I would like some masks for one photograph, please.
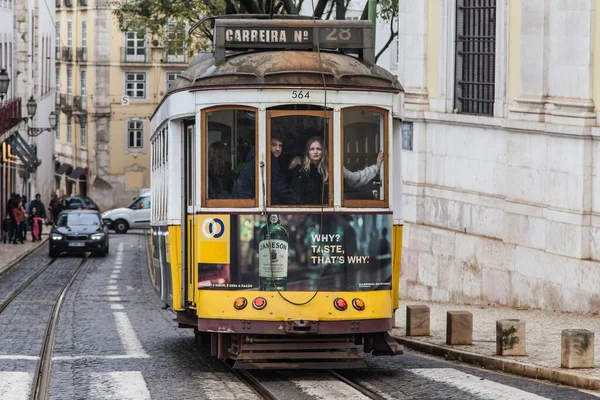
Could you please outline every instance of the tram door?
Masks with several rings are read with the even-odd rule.
[[[184,195],[185,203],[183,208],[185,229],[181,229],[184,233],[181,243],[186,243],[182,246],[183,258],[183,264],[182,279],[185,283],[184,304],[194,307],[196,302],[195,296],[196,292],[195,288],[197,280],[197,268],[194,267],[195,259],[195,225],[194,211],[197,200],[197,188],[198,176],[197,165],[195,164],[196,156],[197,138],[195,120],[184,121],[184,136],[183,140],[184,150]]]

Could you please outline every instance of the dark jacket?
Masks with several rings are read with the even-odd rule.
[[[275,156],[271,152],[271,204],[276,205],[299,205],[299,200],[298,195],[293,191],[291,186],[287,181]],[[251,148],[245,161],[246,165],[241,172],[232,190],[231,198],[236,199],[251,199],[255,198],[255,148]]]
[[[46,219],[47,217],[44,203],[40,200],[40,201],[36,200],[32,200],[29,206],[28,212],[30,216],[35,217],[40,217]],[[31,215],[31,212],[34,207],[36,208],[36,215]]]
[[[322,185],[322,177],[315,165],[311,163],[309,172],[307,171],[300,165],[294,167],[292,177],[292,189],[299,195],[301,204],[304,205],[319,205],[328,204],[327,200],[329,192],[328,184]]]

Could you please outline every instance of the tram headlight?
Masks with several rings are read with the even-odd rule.
[[[92,234],[90,237],[90,239],[95,240],[102,240],[104,237],[104,233],[95,233],[97,234]]]
[[[53,232],[50,236],[50,239],[53,241],[59,241],[64,239],[64,236],[60,234],[54,233]]]

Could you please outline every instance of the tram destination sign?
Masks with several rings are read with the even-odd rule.
[[[252,20],[224,19],[216,21],[215,30],[215,57],[218,63],[224,61],[224,51],[229,49],[233,50],[252,49],[290,49],[307,50],[328,49],[343,49],[347,52],[354,52],[365,58],[370,58],[367,53],[372,49],[372,29],[369,21],[346,21],[280,20]]]

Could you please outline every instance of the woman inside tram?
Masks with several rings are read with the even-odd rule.
[[[293,189],[299,197],[301,205],[319,205],[328,204],[328,177],[329,179],[327,150],[321,138],[317,137],[312,137],[307,142],[305,155],[302,157],[297,157],[293,159],[289,167],[292,172],[292,180],[291,184]]]

